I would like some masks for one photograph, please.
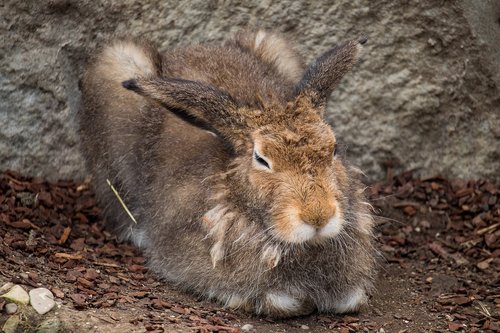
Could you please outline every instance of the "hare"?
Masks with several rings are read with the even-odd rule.
[[[161,54],[147,42],[127,40],[112,43],[96,56],[82,79],[83,107],[79,114],[83,154],[94,182],[99,201],[104,206],[108,223],[122,238],[130,240],[143,250],[151,270],[176,287],[220,303],[226,307],[272,317],[286,317],[309,314],[314,311],[340,313],[356,311],[366,302],[371,290],[376,263],[372,228],[373,222],[370,207],[365,201],[359,170],[349,165],[337,152],[337,144],[333,129],[323,120],[327,99],[342,78],[357,62],[364,39],[348,41],[326,52],[308,66],[284,37],[275,33],[260,30],[242,32],[221,45],[210,43],[172,49]],[[131,219],[108,185],[107,180],[113,185],[136,221]]]

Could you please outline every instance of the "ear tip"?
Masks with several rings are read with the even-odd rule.
[[[358,40],[359,44],[363,45],[367,43],[368,39],[368,37],[363,35],[364,36],[359,37]]]
[[[122,82],[122,86],[126,89],[130,90],[135,91],[139,90],[139,88],[137,84],[137,81],[133,79],[131,79]]]

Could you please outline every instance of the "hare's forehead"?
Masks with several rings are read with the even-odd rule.
[[[265,128],[254,134],[254,141],[256,148],[265,153],[274,155],[276,154],[299,158],[315,158],[323,156],[330,156],[333,152],[336,140],[331,127],[323,123],[317,124],[310,124],[294,127],[291,126],[285,127]]]

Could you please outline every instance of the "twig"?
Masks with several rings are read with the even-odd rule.
[[[70,260],[80,260],[84,258],[82,256],[78,254],[62,253],[56,253],[53,255],[57,258],[62,258]]]
[[[109,179],[106,179],[106,180],[108,184],[119,201],[129,216],[133,221],[136,225],[138,223],[123,201],[121,197],[118,192],[111,183]]]
[[[481,235],[497,228],[499,225],[500,227],[500,223],[496,223],[496,224],[486,227],[477,231],[476,233],[479,235]]]
[[[92,263],[96,265],[101,266],[116,268],[120,268],[122,267],[116,264],[108,263],[104,262],[92,261]]]

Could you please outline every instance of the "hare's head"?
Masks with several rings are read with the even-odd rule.
[[[228,94],[206,83],[167,78],[140,78],[123,82],[123,86],[164,105],[173,112],[219,135],[234,152],[232,167],[237,175],[232,181],[240,182],[232,190],[243,192],[249,202],[265,210],[269,230],[280,240],[291,243],[316,242],[334,237],[342,230],[347,212],[347,200],[345,192],[348,182],[348,175],[341,159],[337,157],[337,144],[332,128],[322,119],[328,97],[344,75],[356,63],[363,40],[346,42],[328,51],[309,66],[287,102],[280,101],[262,102],[258,107],[242,106]]]

